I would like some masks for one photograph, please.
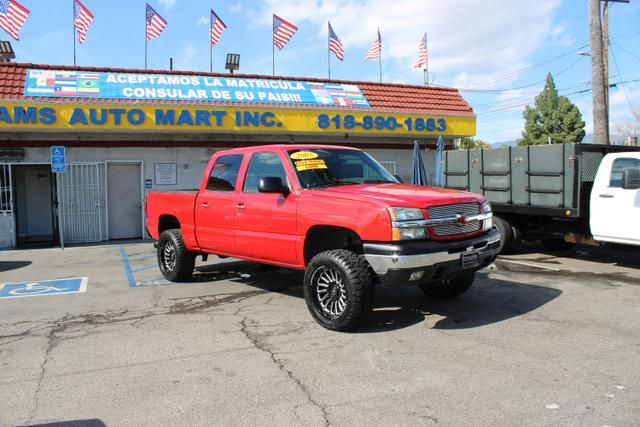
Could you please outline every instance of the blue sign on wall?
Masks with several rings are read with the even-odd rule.
[[[66,157],[66,151],[64,146],[51,146],[51,169],[53,173],[65,173]]]
[[[60,294],[85,292],[87,287],[88,279],[87,277],[47,280],[36,282],[24,282],[0,284],[0,298],[11,298],[35,296]]]
[[[24,92],[25,96],[67,97],[82,98],[207,101],[254,103],[300,104],[370,108],[369,103],[358,86],[353,84],[310,82],[291,80],[261,79],[186,75],[91,72],[28,69]]]

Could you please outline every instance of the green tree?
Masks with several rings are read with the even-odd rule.
[[[549,137],[554,144],[567,143],[580,143],[585,135],[584,127],[585,123],[577,106],[564,96],[559,96],[550,72],[546,79],[545,89],[535,98],[535,107],[526,106],[524,113],[525,124],[521,139],[518,141],[518,145],[528,145],[547,144]]]
[[[483,140],[470,137],[462,137],[460,141],[459,149],[474,149],[479,148],[488,149],[492,146],[487,142]]]

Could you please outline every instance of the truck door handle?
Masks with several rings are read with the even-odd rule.
[[[614,195],[608,194],[600,194],[599,197],[604,198],[614,198]]]
[[[209,203],[207,202],[202,202],[201,205],[202,208],[208,209],[209,207]]]
[[[245,203],[238,203],[236,206],[237,209],[245,209],[246,207]]]

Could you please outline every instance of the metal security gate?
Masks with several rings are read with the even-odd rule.
[[[107,240],[105,167],[105,163],[83,163],[66,165],[66,172],[57,175],[57,196],[60,225],[65,243],[96,242]]]
[[[16,243],[15,229],[15,223],[13,205],[13,189],[11,165],[7,163],[0,163],[0,248],[6,248],[15,247]]]

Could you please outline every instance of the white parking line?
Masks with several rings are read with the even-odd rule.
[[[560,271],[562,270],[556,268],[544,266],[536,264],[529,263],[521,261],[511,260],[502,258],[498,260],[501,262],[506,262],[520,265],[538,268],[547,270],[552,271]]]

